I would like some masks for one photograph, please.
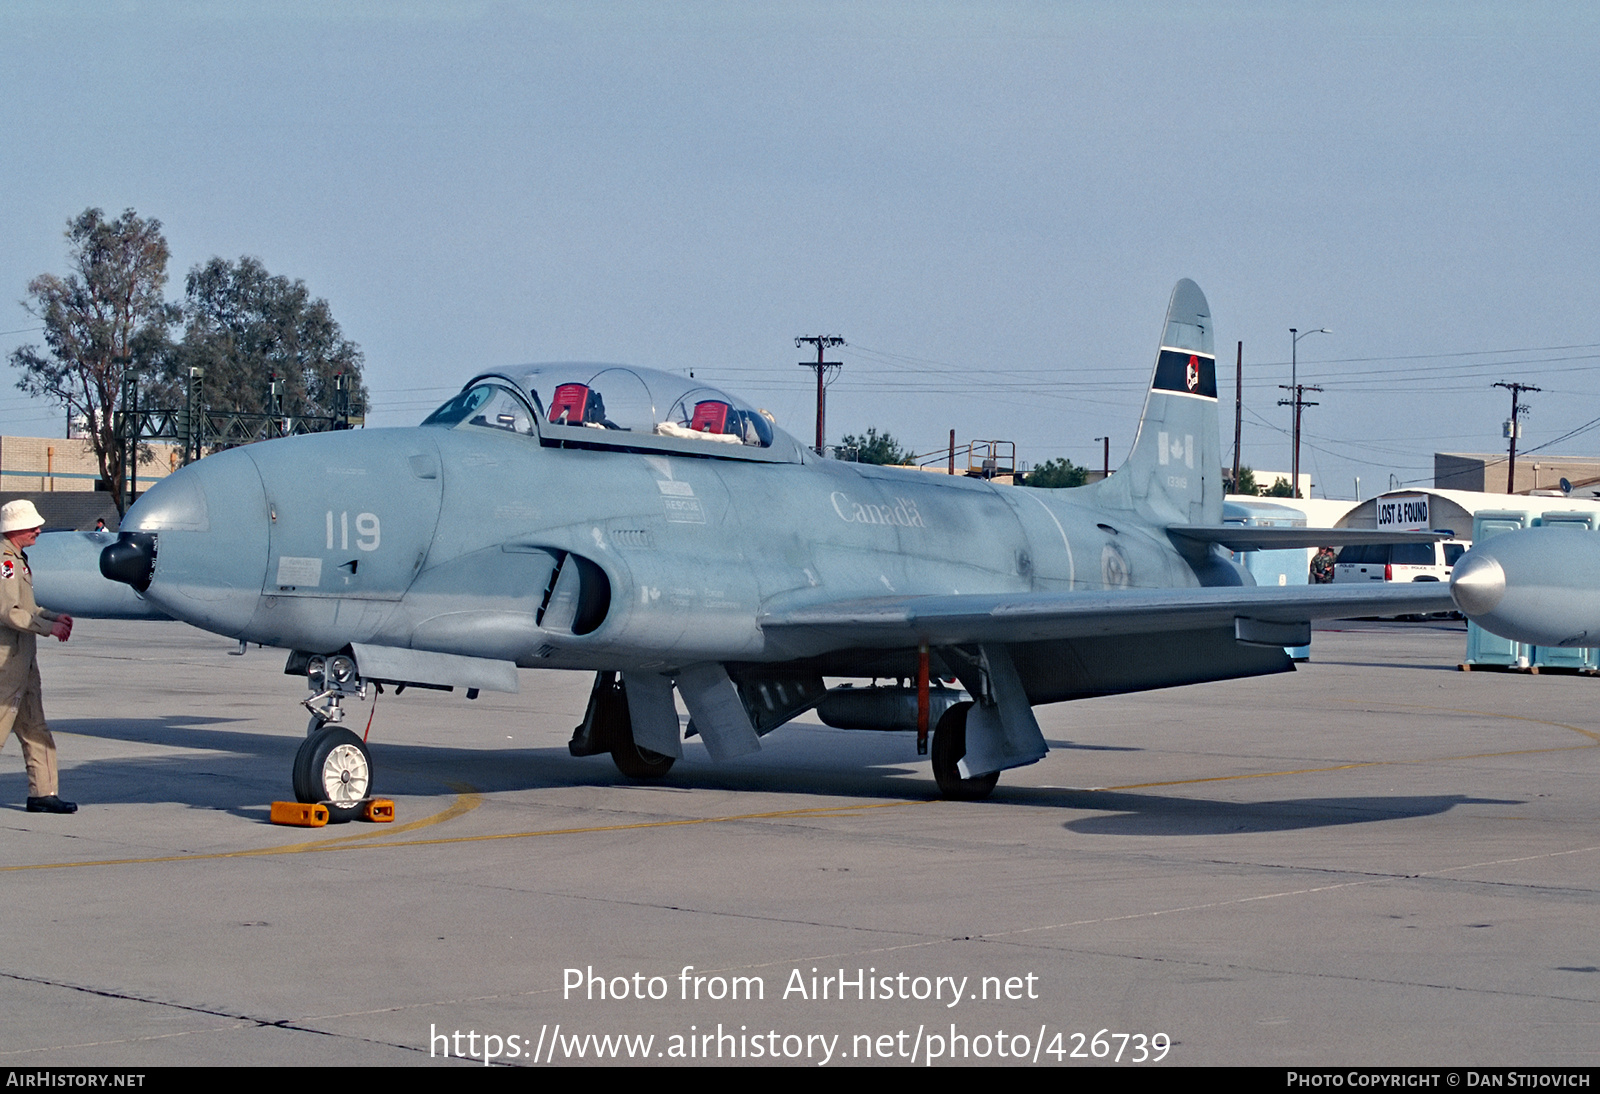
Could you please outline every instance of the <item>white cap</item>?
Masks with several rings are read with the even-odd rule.
[[[0,506],[0,534],[36,529],[44,527],[45,521],[31,501],[24,499],[18,499]]]

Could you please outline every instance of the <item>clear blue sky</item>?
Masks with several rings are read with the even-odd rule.
[[[1586,310],[1600,305],[1600,8],[1576,4],[698,3],[172,3],[9,0],[0,10],[0,332],[31,325],[19,302],[31,276],[65,270],[64,224],[88,205],[160,218],[173,251],[171,296],[188,268],[212,256],[257,255],[272,272],[303,279],[365,351],[374,425],[412,424],[476,370],[538,359],[616,360],[695,371],[770,409],[797,437],[811,434],[811,400],[794,335],[837,332],[849,341],[829,402],[830,439],[875,425],[921,451],[957,436],[1013,439],[1028,463],[1063,455],[1094,466],[1109,432],[1116,463],[1132,438],[1167,296],[1179,276],[1197,280],[1215,310],[1226,444],[1230,443],[1234,343],[1245,343],[1245,463],[1286,469],[1289,327],[1334,329],[1301,342],[1301,380],[1326,387],[1306,419],[1306,461],[1322,494],[1431,478],[1434,450],[1498,451],[1510,399],[1494,380],[1538,383],[1523,446],[1539,446],[1600,416],[1600,330]],[[59,436],[62,415],[25,399],[0,387],[0,432]],[[1595,454],[1600,427],[1549,450]],[[0,334],[0,354],[37,335]]]

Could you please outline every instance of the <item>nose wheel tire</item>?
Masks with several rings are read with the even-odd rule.
[[[330,823],[343,823],[359,816],[362,802],[372,794],[372,764],[366,746],[356,734],[341,726],[330,726],[311,734],[300,746],[293,765],[293,785],[296,798],[301,803],[327,803]]]
[[[962,777],[957,765],[966,753],[966,725],[968,713],[973,704],[969,701],[955,704],[948,708],[938,721],[932,745],[932,765],[935,779],[941,794],[947,800],[973,801],[987,798],[998,782],[999,772],[967,778]]]

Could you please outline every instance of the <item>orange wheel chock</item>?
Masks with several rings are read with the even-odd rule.
[[[276,801],[271,804],[270,820],[273,824],[306,827],[322,827],[328,824],[329,816],[327,808],[323,805],[281,801]]]
[[[362,820],[375,823],[392,823],[395,818],[395,805],[391,799],[369,799],[363,803],[362,811],[360,815]]]

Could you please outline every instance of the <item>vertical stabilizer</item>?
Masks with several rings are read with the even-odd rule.
[[[1122,466],[1098,487],[1097,500],[1107,507],[1128,509],[1156,525],[1180,523],[1213,525],[1221,523],[1223,501],[1212,319],[1205,295],[1192,280],[1182,279],[1172,293],[1149,391],[1132,451]]]

